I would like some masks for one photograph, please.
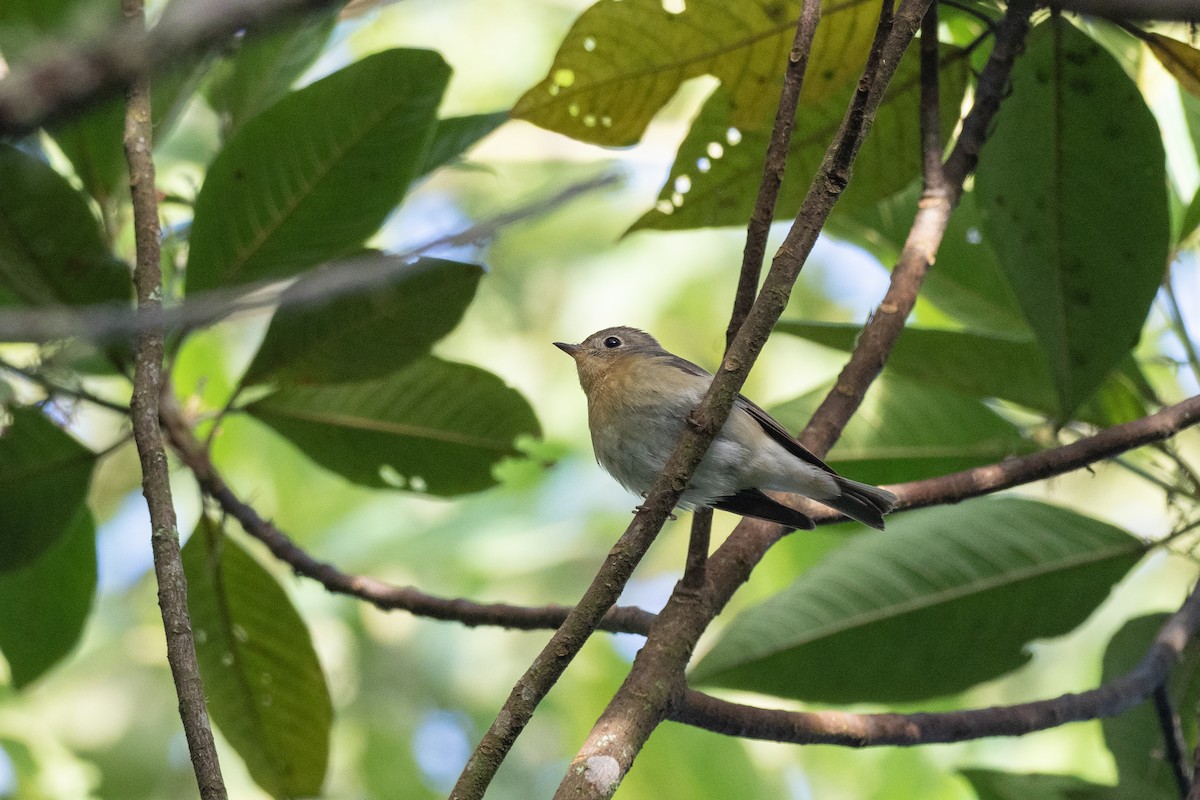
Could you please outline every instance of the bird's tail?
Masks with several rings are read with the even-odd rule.
[[[838,496],[819,501],[849,517],[878,530],[884,530],[883,515],[894,509],[898,499],[893,493],[875,486],[851,480],[836,474],[834,478],[840,491]]]

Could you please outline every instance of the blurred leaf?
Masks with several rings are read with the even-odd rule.
[[[276,580],[214,522],[204,517],[182,551],[188,587],[188,603],[207,700],[211,715],[243,760],[256,783],[275,797],[315,796],[321,792],[327,765],[332,712],[328,689],[307,627]]]
[[[287,96],[247,122],[229,140],[211,166],[197,200],[190,242],[187,286],[193,291],[295,274],[317,263],[356,251],[390,213],[423,163],[436,125],[436,113],[450,70],[437,52],[394,48],[371,56]]]
[[[995,462],[1036,449],[1033,443],[1023,438],[1019,429],[979,401],[968,396],[885,372],[872,386],[827,459],[835,468],[857,480],[878,484],[921,479]],[[801,430],[832,386],[832,382],[770,409],[771,414],[791,430]]]
[[[513,116],[580,140],[602,145],[621,146],[637,143],[652,118],[687,79],[709,74],[719,79],[732,104],[728,124],[744,131],[770,126],[801,7],[801,0],[755,0],[732,4],[719,0],[690,0],[675,14],[659,0],[626,0],[622,2],[597,2],[582,13],[567,33],[546,78],[523,94],[513,110]],[[874,34],[879,8],[862,0],[825,0],[811,51],[800,104],[816,103],[852,82],[860,74]]]
[[[985,498],[960,505],[919,511],[893,519],[886,534],[855,538],[774,598],[734,619],[714,647],[693,670],[693,679],[710,684],[820,702],[903,702],[953,694],[1021,667],[1030,657],[1024,646],[1032,640],[1062,635],[1083,622],[1107,596],[1111,588],[1144,555],[1146,545],[1118,528],[1061,508],[1013,498]]]
[[[1171,768],[1164,759],[1163,734],[1152,699],[1148,700],[1116,717],[1107,717],[1101,720],[1105,741],[1116,762],[1120,787],[1138,787],[1140,798],[1174,800],[1178,793]],[[1102,681],[1107,683],[1132,670],[1146,653],[1167,618],[1167,614],[1152,614],[1128,621],[1111,639],[1104,655]],[[1197,715],[1200,711],[1200,644],[1192,639],[1185,648],[1182,659],[1172,667],[1169,691],[1180,717],[1189,755],[1197,742]]]
[[[0,596],[9,600],[0,604],[0,650],[10,665],[13,687],[20,688],[26,686],[69,653],[79,640],[90,612],[97,579],[95,532],[91,516],[85,507],[76,504],[73,516],[62,535],[38,559],[15,571],[0,572]]]
[[[1140,37],[1162,65],[1178,82],[1181,87],[1193,95],[1200,96],[1200,51],[1186,43],[1152,32],[1144,32]]]
[[[427,353],[433,344],[452,330],[458,323],[473,297],[484,270],[481,266],[433,258],[421,258],[390,285],[359,294],[346,295],[321,305],[288,307],[290,294],[304,289],[305,280],[295,283],[281,298],[282,306],[275,314],[263,342],[242,380],[245,385],[276,379],[304,384],[336,383],[375,378],[392,373]],[[322,276],[318,274],[309,279],[319,281]]]
[[[1132,421],[1147,416],[1150,412],[1150,405],[1160,405],[1159,401],[1134,357],[1129,355],[1120,369],[1113,371],[1095,394],[1080,407],[1074,417],[1079,420],[1101,427],[1107,427]]]
[[[1043,774],[1020,774],[981,769],[965,769],[958,772],[969,781],[979,800],[1087,800],[1091,798],[1108,798],[1113,796],[1114,788],[1088,782],[1074,776]]]
[[[789,796],[778,778],[771,780],[768,773],[752,759],[744,747],[730,748],[722,738],[692,727],[680,725],[651,738],[637,757],[637,768],[631,770],[621,784],[620,794],[633,798],[671,797],[676,798],[777,798]]]
[[[1092,393],[1134,346],[1166,268],[1170,235],[1163,148],[1158,128],[1138,89],[1110,54],[1063,18],[1054,17],[1032,30],[1025,53],[1013,70],[1011,95],[1002,106],[977,171],[976,186],[986,235],[1004,267],[1029,324],[1037,336],[1055,388],[1055,418],[1065,420]]]
[[[976,397],[998,397],[1049,413],[1056,407],[1049,376],[1037,344],[1032,341],[959,331],[906,327],[887,362],[887,369],[928,385],[954,390]],[[846,352],[852,350],[862,326],[852,324],[789,322],[777,324],[777,330]]]
[[[1184,211],[1180,223],[1179,231],[1176,237],[1176,243],[1179,244],[1190,238],[1200,224],[1200,191],[1197,191]]]
[[[70,532],[76,518],[83,510],[96,456],[77,442],[35,407],[10,409],[12,421],[7,429],[0,432],[0,575],[28,566],[46,553]]]
[[[495,375],[472,366],[447,362],[428,356],[381,380],[310,388],[289,386],[247,407],[247,411],[276,430],[317,463],[356,483],[376,488],[407,488],[439,495],[454,495],[483,489],[495,483],[491,470],[502,457],[519,455],[513,443],[520,434],[537,435],[541,433],[534,413],[524,398]]]
[[[85,304],[129,299],[131,286],[128,268],[110,254],[104,243],[99,226],[84,197],[47,164],[11,146],[0,144],[0,259],[0,305],[21,303],[42,306],[58,303]]]
[[[238,42],[236,51],[213,68],[211,79],[204,92],[209,104],[222,120],[226,135],[236,131],[244,122],[270,106],[286,94],[293,84],[319,55],[336,23],[337,9],[327,9],[300,18],[265,36],[253,36]]]
[[[769,109],[770,118],[741,133],[740,143],[729,142],[727,132],[733,126],[730,96],[721,88],[710,96],[682,143],[656,206],[641,217],[630,229],[675,230],[714,226],[744,226],[750,217],[757,196],[775,110]],[[854,166],[854,175],[840,204],[867,208],[904,187],[920,174],[922,162],[919,123],[919,54],[914,48],[905,55],[887,91]],[[775,210],[777,219],[791,217],[798,211],[828,147],[839,127],[856,85],[850,84],[817,104],[800,105],[789,149],[788,165]],[[952,52],[942,62],[940,73],[942,132],[948,139],[957,122],[967,80],[968,64],[962,52],[948,48]]]
[[[955,317],[976,333],[996,333],[1006,336],[1031,336],[1012,289],[988,241],[981,234],[981,223],[973,191],[966,191],[951,216],[937,253],[936,264],[929,270],[920,293],[943,311]],[[889,267],[896,262],[913,223],[923,188],[917,180],[905,191],[875,204],[854,207],[838,203],[826,227],[826,232],[864,248]]]
[[[508,112],[495,112],[439,119],[433,138],[423,164],[418,171],[418,175],[425,175],[457,158],[478,141],[493,131],[509,119]]]

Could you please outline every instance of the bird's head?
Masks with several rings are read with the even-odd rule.
[[[640,359],[667,354],[656,339],[648,333],[632,327],[619,326],[603,329],[592,334],[578,344],[555,342],[555,346],[567,353],[575,360],[581,384],[585,392],[590,394],[592,389],[612,373],[617,373],[634,365]]]

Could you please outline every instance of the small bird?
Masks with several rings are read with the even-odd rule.
[[[553,343],[574,359],[582,388],[587,396],[590,430],[598,463],[627,489],[644,496],[667,461],[687,419],[709,387],[713,376],[698,366],[665,350],[650,333],[623,326],[599,330],[579,344]],[[815,523],[807,516],[772,499],[763,490],[787,492],[807,496],[873,528],[884,529],[883,515],[894,509],[897,498],[890,491],[844,478],[797,442],[782,425],[755,404],[739,394],[725,424],[700,463],[678,504],[682,507],[706,506],[802,529],[812,529]]]

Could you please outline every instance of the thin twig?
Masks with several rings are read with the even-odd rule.
[[[177,306],[165,309],[155,305],[133,309],[125,305],[101,304],[74,308],[62,306],[24,309],[14,308],[0,311],[0,342],[46,342],[74,336],[97,340],[125,337],[144,331],[202,327],[233,315],[277,306],[300,307],[387,285],[408,269],[412,260],[426,252],[444,247],[458,247],[490,239],[500,230],[552,210],[585,193],[615,184],[617,175],[607,174],[571,185],[547,197],[537,199],[512,210],[496,214],[455,233],[444,235],[399,254],[340,260],[320,265],[300,274],[294,281],[270,280],[195,294]]]
[[[1154,690],[1153,696],[1157,719],[1163,735],[1165,758],[1170,766],[1181,800],[1186,800],[1192,781],[1189,771],[1190,766],[1186,759],[1186,746],[1179,716],[1175,708],[1168,689],[1168,682],[1165,678]]]
[[[57,383],[37,370],[19,366],[0,360],[0,369],[16,375],[40,387],[50,395],[60,395],[84,401],[96,406],[127,416],[129,412],[128,405],[121,404],[98,396],[80,387],[71,387]]]
[[[1172,330],[1183,348],[1195,380],[1200,381],[1200,356],[1187,328],[1173,285],[1173,270],[1169,267],[1163,283]]]
[[[163,332],[149,330],[139,333],[135,342],[135,371],[130,413],[143,476],[143,485],[152,527],[151,539],[160,608],[166,636],[167,655],[179,701],[180,714],[201,797],[205,800],[223,800],[227,797],[208,717],[187,607],[187,595],[167,461],[158,420],[162,385]],[[162,284],[154,174],[149,79],[137,76],[128,87],[123,146],[129,166],[136,248],[135,283],[139,308],[154,308],[161,302]],[[144,25],[142,0],[122,0],[123,13],[134,26]]]
[[[689,541],[689,545],[685,567],[681,582],[684,587],[693,590],[698,590],[705,583],[706,566],[710,544],[713,509],[702,506],[694,511]]]

